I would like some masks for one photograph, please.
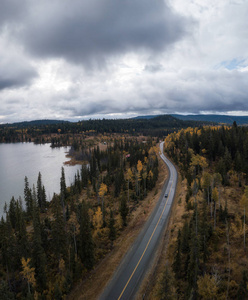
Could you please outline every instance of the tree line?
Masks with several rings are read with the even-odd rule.
[[[154,136],[163,137],[172,132],[181,128],[186,128],[190,126],[199,126],[203,122],[195,121],[183,121],[169,115],[164,115],[148,119],[99,119],[74,122],[52,121],[47,120],[41,121],[24,122],[11,124],[4,124],[0,125],[0,142],[28,142],[32,141],[38,143],[51,142],[51,136],[48,140],[49,135],[50,136],[58,135],[58,138],[62,140],[61,134],[66,136],[64,142],[68,140],[68,135],[82,134],[89,135],[87,136],[107,133],[111,134],[116,133],[136,135],[141,133],[146,136]],[[62,141],[59,142],[63,145]]]

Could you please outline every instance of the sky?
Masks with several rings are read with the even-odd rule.
[[[139,115],[168,114],[176,113],[187,114],[197,114],[218,113],[236,115],[248,115],[248,0],[167,0],[75,0],[71,1],[51,0],[0,0],[0,123],[9,123],[27,120],[47,119],[78,120],[100,118],[127,118]]]

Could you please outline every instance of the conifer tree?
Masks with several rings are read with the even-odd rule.
[[[177,246],[174,259],[173,265],[172,265],[175,276],[177,280],[181,278],[182,274],[181,269],[182,265],[181,252],[181,231],[179,228],[177,239]]]
[[[123,196],[122,196],[120,204],[120,208],[119,209],[122,219],[123,227],[127,225],[127,221],[126,220],[128,213],[128,208],[126,200],[127,199]]]
[[[10,202],[9,205],[8,214],[11,225],[14,230],[16,227],[16,199],[15,201],[14,197],[12,197]]]
[[[33,226],[32,247],[32,259],[33,265],[35,269],[35,277],[37,285],[37,290],[42,293],[42,291],[46,289],[46,255],[44,249],[42,245],[41,232],[41,228],[39,210],[37,206],[34,206],[33,217]]]
[[[19,259],[21,259],[21,257],[27,258],[27,257],[29,254],[29,246],[25,221],[24,212],[20,201],[17,201],[16,204],[16,235],[18,246],[17,250],[18,252]]]
[[[109,226],[109,238],[112,242],[114,241],[116,237],[115,222],[113,214],[113,212],[114,211],[110,210],[110,215],[109,224],[108,228]]]
[[[80,258],[82,262],[87,269],[91,269],[93,267],[94,263],[94,249],[91,230],[90,221],[88,213],[88,209],[86,204],[83,200],[82,205],[80,211],[80,225],[79,244],[79,248],[78,250]]]
[[[160,281],[160,286],[159,293],[158,293],[161,300],[173,300],[177,299],[177,296],[175,291],[173,274],[172,274],[171,270],[168,265],[167,263],[166,266],[166,267],[163,273],[162,277]]]
[[[42,213],[43,212],[45,211],[46,204],[46,200],[45,189],[42,183],[42,177],[40,171],[38,175],[37,186],[37,199],[39,207]]]
[[[238,296],[237,294],[238,298],[236,299],[240,300],[244,300],[247,299],[248,291],[248,281],[247,270],[244,270],[242,276],[243,274],[242,278],[242,282],[241,280],[238,291]]]
[[[60,195],[62,211],[63,211],[64,220],[66,220],[65,203],[65,201],[67,197],[67,192],[65,178],[64,167],[62,167],[61,170],[60,187]]]
[[[52,238],[52,246],[54,254],[56,258],[56,262],[58,266],[60,259],[64,259],[65,262],[67,259],[67,243],[65,227],[65,222],[64,217],[62,211],[61,205],[60,205],[58,197],[55,197],[53,203],[53,213],[52,232],[51,230]]]
[[[29,221],[32,217],[33,206],[32,195],[31,189],[29,188],[29,184],[27,176],[25,176],[24,182],[25,180],[24,195],[24,199],[26,206],[27,218]]]

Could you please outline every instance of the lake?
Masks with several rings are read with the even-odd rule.
[[[66,186],[70,186],[74,181],[74,176],[77,171],[81,169],[80,165],[71,166],[67,165],[64,165],[64,162],[69,160],[66,156],[66,152],[69,151],[70,147],[53,148],[48,144],[37,145],[32,143],[13,143],[9,144],[0,144],[0,218],[3,214],[4,203],[9,203],[12,197],[18,198],[20,195],[23,200],[24,190],[24,177],[27,175],[30,187],[37,184],[38,173],[41,172],[42,178],[42,182],[45,187],[48,202],[50,201],[54,192],[59,194],[60,188],[61,167],[64,166],[66,182]]]

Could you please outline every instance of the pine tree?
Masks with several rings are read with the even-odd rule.
[[[27,236],[27,232],[26,228],[24,212],[20,201],[17,201],[16,206],[16,235],[18,246],[18,250],[17,248],[19,259],[21,259],[21,257],[27,258],[27,257],[29,254],[29,245]]]
[[[110,214],[109,227],[108,225],[109,229],[109,238],[112,242],[114,241],[116,237],[115,222],[113,214],[113,212],[114,211],[110,210]]]
[[[27,218],[29,221],[32,217],[33,206],[32,193],[30,187],[29,189],[29,185],[28,178],[25,176],[24,182],[25,180],[24,195],[24,199],[26,206]]]
[[[44,291],[46,287],[46,255],[44,249],[42,245],[41,234],[41,228],[39,210],[37,206],[34,207],[33,216],[33,227],[32,248],[32,259],[33,265],[35,269],[35,277],[37,285],[37,290],[42,293],[43,289]]]
[[[60,194],[61,204],[63,212],[64,220],[66,220],[65,203],[65,201],[67,197],[67,192],[65,178],[64,167],[62,167],[61,170],[60,187]]]
[[[160,281],[160,288],[158,294],[161,300],[173,300],[177,299],[177,296],[175,291],[173,274],[172,273],[167,263],[166,266],[166,267],[163,273],[162,277]]]
[[[65,221],[63,215],[61,206],[57,197],[55,197],[53,203],[53,218],[51,236],[52,234],[52,244],[53,252],[56,258],[56,264],[58,265],[59,262],[62,257],[66,262],[67,260],[67,243],[65,225]]]
[[[83,200],[82,205],[80,212],[80,226],[79,243],[79,247],[78,251],[82,262],[87,269],[91,269],[93,267],[94,263],[94,249],[91,230],[90,221],[88,213],[88,209],[86,204]]]
[[[177,280],[181,278],[182,274],[181,269],[182,265],[181,252],[181,231],[179,228],[177,239],[177,248],[175,254],[173,265],[172,265],[175,276]]]
[[[37,199],[39,207],[42,213],[43,212],[45,211],[46,203],[45,189],[43,185],[42,184],[42,177],[40,171],[38,175],[37,186]]]
[[[127,201],[126,203],[126,198],[123,196],[121,199],[120,206],[119,210],[122,218],[123,227],[127,225],[127,221],[126,221],[129,209],[128,211]]]
[[[6,216],[6,221],[5,221],[2,216],[0,230],[1,228],[0,240],[1,248],[0,246],[1,254],[1,263],[4,270],[5,270],[8,283],[9,287],[11,287],[11,281],[12,273],[14,272],[16,264],[16,251],[17,247],[16,238],[9,217],[8,212]]]
[[[16,227],[16,199],[15,201],[14,197],[12,197],[10,202],[9,205],[8,214],[11,225],[14,230]]]
[[[242,281],[240,283],[238,293],[238,300],[243,300],[247,299],[248,291],[248,285],[247,287],[248,281],[247,270],[244,270],[243,272]]]

